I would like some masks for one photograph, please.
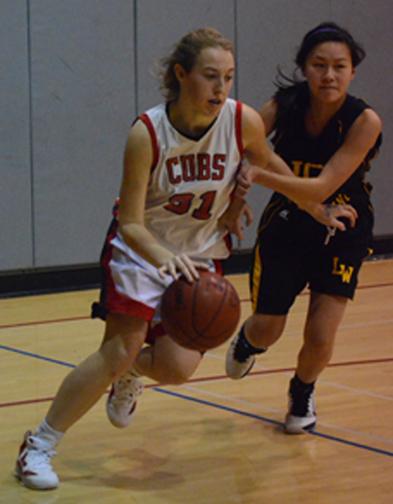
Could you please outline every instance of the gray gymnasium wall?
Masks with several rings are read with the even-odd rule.
[[[161,100],[154,74],[154,62],[167,53],[173,43],[186,31],[202,25],[215,26],[236,42],[238,66],[234,95],[257,108],[274,92],[272,83],[278,63],[290,73],[295,49],[305,31],[320,21],[331,19],[347,26],[365,45],[369,56],[359,69],[353,89],[373,105],[384,118],[385,145],[370,177],[375,187],[376,235],[393,235],[393,202],[390,195],[393,179],[390,167],[393,151],[388,139],[393,128],[391,91],[393,78],[391,70],[393,38],[390,28],[393,6],[390,0],[313,0],[143,0],[0,0],[1,79],[0,192],[0,272],[96,263],[104,234],[110,218],[110,207],[120,184],[122,153],[129,125],[136,114]],[[249,199],[257,219],[270,191],[254,188]],[[254,242],[255,223],[238,248],[248,249]]]

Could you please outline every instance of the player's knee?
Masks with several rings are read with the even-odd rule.
[[[334,341],[334,335],[318,334],[313,334],[312,337],[306,338],[306,340],[312,349],[313,354],[322,358],[329,358],[332,352]]]
[[[282,334],[285,326],[286,316],[284,315],[273,315],[257,314],[253,314],[249,319],[246,325],[247,327],[247,333],[249,337],[255,341],[262,339],[263,341],[268,340],[274,341],[278,339]]]
[[[112,378],[115,379],[123,374],[132,366],[136,353],[134,345],[130,344],[125,340],[119,338],[103,345],[100,350],[102,356]]]
[[[172,366],[161,367],[157,372],[158,377],[161,384],[174,385],[180,385],[186,382],[190,378],[192,374],[192,370],[190,370],[183,366],[178,366],[170,365]]]

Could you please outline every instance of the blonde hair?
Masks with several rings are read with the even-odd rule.
[[[183,36],[180,40],[174,47],[172,53],[168,56],[162,59],[159,71],[160,82],[160,89],[168,102],[177,98],[180,90],[179,83],[175,74],[174,68],[176,64],[180,64],[187,73],[191,71],[201,51],[206,48],[213,47],[220,47],[234,54],[233,43],[214,28],[207,27],[192,31]]]

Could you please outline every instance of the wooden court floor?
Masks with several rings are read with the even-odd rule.
[[[96,296],[95,290],[0,300],[0,362],[2,382],[0,392],[0,503],[51,503],[225,504],[237,503],[248,504],[391,504],[393,500],[393,260],[366,262],[356,298],[349,306],[338,336],[336,349],[331,363],[320,378],[317,390],[318,425],[315,433],[302,436],[288,436],[282,432],[282,421],[286,410],[288,381],[292,374],[299,347],[308,294],[303,292],[294,307],[282,339],[259,360],[251,375],[243,380],[232,381],[224,376],[225,345],[208,353],[193,379],[181,387],[163,387],[150,383],[139,403],[135,420],[127,430],[114,429],[105,418],[105,397],[78,423],[67,433],[60,446],[54,464],[61,479],[61,487],[55,491],[39,492],[23,488],[12,476],[17,449],[24,431],[35,427],[45,414],[50,401],[65,374],[99,344],[104,324],[88,319],[89,305]],[[250,313],[246,275],[230,276],[241,297],[243,319]]]

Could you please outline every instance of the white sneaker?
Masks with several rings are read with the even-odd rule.
[[[240,379],[246,376],[251,370],[255,363],[256,357],[254,356],[265,352],[265,349],[257,349],[251,346],[244,338],[242,329],[231,342],[226,354],[226,372],[227,376],[233,379]],[[250,351],[251,347],[254,350]]]
[[[144,386],[140,379],[134,375],[129,371],[113,384],[107,400],[106,407],[107,415],[110,421],[115,427],[122,428],[127,427],[131,421],[134,412],[136,407],[138,397],[143,393]]]
[[[289,434],[303,434],[314,429],[317,421],[315,402],[315,394],[313,389],[300,392],[293,387],[292,379],[288,395],[289,399],[289,403],[288,412],[285,419],[285,431]]]
[[[25,433],[24,440],[21,446],[17,460],[15,470],[15,475],[27,488],[42,490],[55,489],[59,484],[59,479],[57,475],[54,471],[51,464],[51,459],[56,453],[51,444],[45,440],[33,435],[29,430]]]

